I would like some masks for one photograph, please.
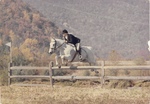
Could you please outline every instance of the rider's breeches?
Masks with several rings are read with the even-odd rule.
[[[80,49],[80,43],[76,43],[75,46],[77,53],[78,51],[81,56]]]

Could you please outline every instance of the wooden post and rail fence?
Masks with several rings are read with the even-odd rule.
[[[137,70],[135,69],[144,70],[150,70],[150,66],[146,65],[142,65],[126,66],[105,66],[105,64],[103,60],[101,64],[102,65],[96,66],[61,66],[61,68],[59,68],[55,66],[54,67],[52,62],[50,62],[49,67],[42,67],[20,66],[12,66],[10,63],[8,66],[8,85],[11,85],[11,79],[14,78],[48,78],[50,80],[50,84],[52,87],[54,83],[53,82],[54,79],[70,79],[74,80],[79,79],[90,79],[99,80],[101,81],[101,85],[103,86],[105,82],[105,80],[150,80],[150,76],[106,76],[105,71],[108,70],[121,70],[119,69],[126,70]],[[91,70],[89,69],[94,69],[99,70],[100,74],[101,72],[100,76],[54,76],[53,71],[56,70]],[[41,70],[49,70],[49,75],[12,75],[11,71],[12,72],[14,70],[21,70],[19,69],[24,70],[32,70],[36,69]]]

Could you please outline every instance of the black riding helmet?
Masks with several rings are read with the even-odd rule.
[[[68,33],[68,32],[65,28],[62,33]]]

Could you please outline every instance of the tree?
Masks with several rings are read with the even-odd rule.
[[[24,43],[20,46],[20,50],[27,60],[32,61],[34,61],[35,58],[39,52],[38,51],[38,46],[37,48],[38,44],[38,41],[35,39],[33,39],[27,38]]]
[[[109,54],[109,55],[108,59],[113,63],[111,64],[116,65],[120,62],[119,61],[121,58],[118,52],[114,50],[112,50]]]
[[[26,10],[23,11],[24,19],[27,20],[29,23],[30,21],[30,16]]]
[[[40,20],[40,14],[35,13],[34,12],[32,16],[33,22],[36,22]]]

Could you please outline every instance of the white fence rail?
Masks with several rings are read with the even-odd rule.
[[[8,85],[12,84],[11,83],[11,79],[14,78],[49,78],[50,82],[50,85],[53,86],[53,79],[73,79],[71,80],[78,79],[96,79],[101,81],[101,85],[103,85],[105,82],[105,80],[112,80],[110,79],[117,80],[150,80],[150,76],[106,76],[105,73],[106,70],[121,70],[119,69],[126,70],[137,70],[135,69],[144,70],[150,70],[150,66],[147,65],[143,66],[137,65],[139,66],[134,65],[136,66],[105,66],[103,60],[100,66],[61,66],[61,68],[59,68],[55,66],[53,66],[52,61],[49,65],[49,67],[38,67],[22,66],[11,66],[9,63],[8,68]],[[100,70],[98,71],[102,74],[99,76],[54,76],[53,71],[54,70],[90,70],[88,69],[93,69]],[[32,70],[36,69],[41,70],[49,70],[49,75],[12,75],[11,72],[13,70],[19,70],[17,69],[28,70]]]

